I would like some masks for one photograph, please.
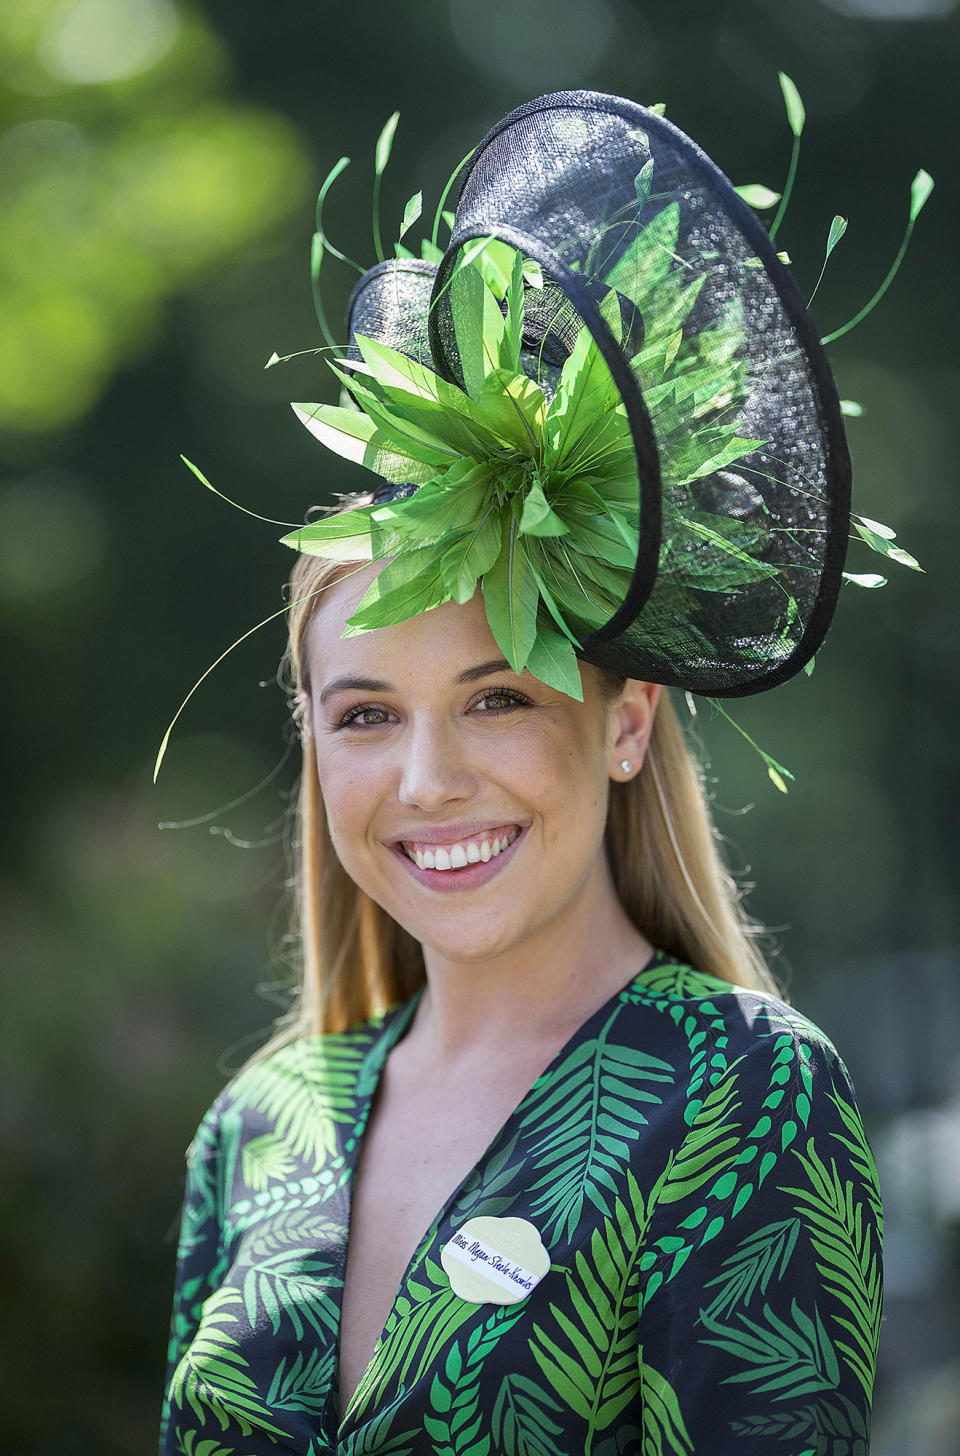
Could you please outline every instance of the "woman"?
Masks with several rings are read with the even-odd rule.
[[[795,672],[819,645],[835,594],[846,477],[838,411],[811,332],[768,244],[680,133],[628,103],[582,93],[542,99],[508,118],[478,149],[461,192],[450,251],[438,269],[374,269],[352,304],[353,354],[342,364],[359,412],[304,406],[299,413],[328,444],[361,440],[363,458],[393,485],[294,536],[289,665],[304,751],[300,809],[303,988],[296,1016],[216,1100],[191,1144],[163,1436],[164,1452],[511,1453],[866,1453],[881,1308],[881,1199],[848,1074],[827,1037],[779,997],[718,857],[697,773],[661,683],[713,691],[749,691]],[[600,217],[578,266],[536,232],[561,170],[568,204],[588,142],[590,176],[605,175]],[[702,207],[688,227],[668,196],[691,197],[690,176],[713,189],[734,239],[721,259]],[[546,183],[510,184],[539,158]],[[629,184],[629,210],[616,192],[618,167]],[[624,487],[624,440],[637,459]],[[414,306],[426,278],[430,313]],[[579,196],[579,236],[592,230]]]

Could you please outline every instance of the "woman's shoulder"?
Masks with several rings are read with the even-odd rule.
[[[289,1039],[268,1047],[229,1079],[208,1109],[198,1131],[207,1133],[252,1113],[282,1122],[292,1116],[336,1117],[361,1096],[368,1077],[375,1077],[384,1041],[410,1004],[406,1002],[388,1006],[340,1031],[311,1034],[291,1034]]]
[[[717,1066],[743,1057],[756,1066],[772,1061],[783,1062],[795,1057],[839,1068],[845,1081],[850,1077],[836,1046],[827,1032],[810,1017],[771,991],[740,985],[702,971],[662,952],[636,978],[624,994],[632,1002],[652,1009],[670,1021],[688,1045],[710,1047]]]

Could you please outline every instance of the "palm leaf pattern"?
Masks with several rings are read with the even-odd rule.
[[[862,1401],[854,1401],[841,1392],[818,1400],[815,1406],[808,1405],[760,1415],[748,1414],[731,1423],[731,1433],[737,1437],[761,1437],[778,1440],[790,1451],[796,1450],[802,1456],[869,1456],[869,1418],[865,1416]]]
[[[516,1372],[505,1375],[500,1383],[491,1413],[491,1432],[496,1450],[506,1452],[513,1456],[554,1456],[564,1433],[563,1409],[552,1394],[527,1376]]]
[[[670,1064],[645,1052],[610,1040],[616,1016],[614,1011],[596,1038],[573,1049],[539,1096],[533,1098],[521,1123],[521,1131],[535,1130],[532,1152],[539,1175],[529,1186],[533,1217],[548,1239],[561,1230],[569,1239],[579,1223],[586,1199],[605,1215],[609,1212],[611,1194],[616,1186],[615,1175],[647,1120],[646,1109],[659,1104],[662,1097],[647,1084],[668,1085],[673,1081]]]
[[[871,1393],[881,1310],[881,1205],[875,1167],[846,1070],[820,1029],[772,996],[741,990],[660,955],[570,1037],[430,1225],[408,1266],[366,1371],[341,1418],[336,1409],[339,1331],[352,1182],[381,1069],[416,1008],[416,1000],[345,1033],[293,1043],[234,1079],[202,1122],[190,1150],[163,1422],[162,1456],[275,1456],[278,1448],[346,1456],[412,1456],[426,1448],[445,1456],[678,1456],[751,1449],[791,1456],[868,1456]],[[550,1271],[516,1306],[473,1305],[455,1295],[439,1259],[441,1247],[466,1220],[479,1214],[525,1218],[535,1226],[550,1252]]]
[[[338,1456],[415,1456],[421,1432],[419,1422],[416,1429],[397,1432],[393,1429],[397,1415],[403,1404],[403,1394],[381,1407],[379,1413],[341,1441],[338,1447]],[[319,1449],[316,1456],[324,1456]]]
[[[745,1368],[723,1378],[728,1382],[750,1381],[752,1395],[775,1391],[774,1400],[834,1389],[839,1377],[838,1359],[814,1304],[812,1319],[794,1299],[791,1303],[791,1323],[779,1318],[767,1303],[763,1307],[763,1323],[753,1320],[741,1312],[736,1325],[725,1325],[702,1312],[701,1321],[713,1336],[700,1341],[732,1353]]]
[[[683,1418],[678,1397],[672,1386],[661,1373],[645,1362],[642,1355],[639,1363],[643,1406],[642,1456],[666,1456],[669,1452],[679,1456],[687,1456],[693,1449]]]
[[[306,1038],[288,1046],[267,1066],[254,1067],[247,1099],[251,1108],[264,1114],[293,1156],[319,1167],[337,1148],[337,1124],[349,1124],[353,1115],[355,1089],[368,1047],[348,1039],[326,1038]]]
[[[245,1436],[250,1436],[254,1429],[278,1437],[287,1434],[269,1419],[272,1413],[258,1392],[245,1359],[237,1348],[237,1339],[223,1326],[237,1323],[233,1308],[240,1298],[238,1291],[225,1287],[211,1295],[206,1304],[202,1321],[196,1335],[174,1374],[170,1392],[170,1407],[189,1407],[198,1418],[213,1417],[224,1432],[231,1426]]]
[[[419,1268],[405,1280],[405,1292],[398,1297],[385,1325],[376,1349],[351,1401],[350,1414],[354,1418],[375,1400],[380,1389],[394,1381],[404,1385],[419,1381],[460,1326],[475,1315],[476,1309],[455,1295],[442,1268],[431,1259],[424,1258]]]
[[[271,1181],[288,1177],[293,1173],[296,1165],[296,1148],[275,1133],[267,1133],[246,1143],[242,1149],[241,1162],[243,1179],[250,1189],[259,1192],[265,1189]]]
[[[499,1341],[520,1318],[522,1311],[501,1307],[481,1325],[476,1326],[460,1348],[459,1340],[451,1345],[444,1361],[442,1374],[438,1371],[430,1385],[430,1411],[424,1415],[424,1430],[432,1439],[435,1456],[491,1456],[491,1435],[481,1429],[485,1423],[480,1401],[481,1380],[486,1363]]]
[[[275,1375],[267,1394],[267,1400],[271,1408],[298,1411],[310,1414],[320,1414],[325,1404],[332,1374],[333,1352],[316,1346],[308,1351],[299,1349],[295,1356],[281,1358],[276,1368]]]
[[[765,1295],[772,1279],[783,1279],[802,1227],[798,1217],[776,1222],[756,1230],[740,1241],[734,1253],[721,1263],[721,1273],[706,1282],[705,1288],[718,1287],[718,1291],[705,1313],[716,1319],[739,1304],[747,1308],[758,1290]]]
[[[810,1138],[805,1155],[796,1150],[795,1155],[809,1178],[809,1186],[784,1188],[798,1199],[797,1207],[807,1225],[817,1257],[817,1269],[839,1308],[833,1315],[834,1323],[846,1332],[846,1337],[837,1341],[868,1395],[872,1390],[880,1327],[882,1298],[879,1256],[873,1227],[863,1218],[864,1204],[857,1200],[853,1183],[842,1179],[833,1158],[829,1170],[819,1157]]]

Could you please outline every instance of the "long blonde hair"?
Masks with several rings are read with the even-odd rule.
[[[654,945],[702,971],[741,986],[787,997],[770,972],[756,942],[761,929],[744,913],[736,883],[723,863],[697,763],[686,742],[672,703],[664,692],[661,697],[642,771],[627,783],[612,783],[605,840],[616,891],[633,923]],[[421,945],[350,879],[337,858],[331,841],[321,795],[309,718],[297,712],[310,690],[306,653],[306,634],[323,591],[353,567],[302,554],[291,574],[288,646],[281,672],[301,727],[303,758],[293,843],[296,914],[299,939],[300,986],[293,1005],[254,1060],[300,1036],[340,1030],[413,993],[426,979]],[[622,680],[600,672],[604,691],[618,692]]]

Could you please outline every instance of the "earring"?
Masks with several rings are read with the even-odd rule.
[[[620,761],[620,769],[625,773],[629,773],[633,767],[631,760],[625,759]]]

